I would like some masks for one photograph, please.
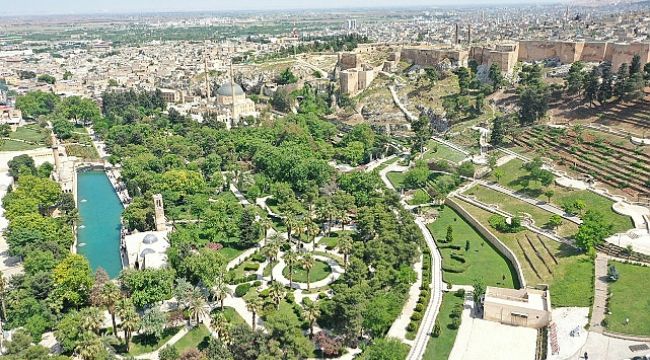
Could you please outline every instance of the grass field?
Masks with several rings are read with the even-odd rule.
[[[650,288],[647,284],[650,277],[650,268],[641,266],[612,261],[610,261],[609,265],[614,265],[620,274],[619,280],[609,284],[609,294],[608,309],[611,314],[606,317],[607,325],[607,329],[615,332],[635,335],[650,336]],[[626,325],[626,319],[630,320]]]
[[[128,355],[132,356],[136,356],[154,351],[161,347],[165,343],[180,330],[180,327],[174,327],[172,328],[166,328],[163,332],[162,337],[157,341],[148,337],[141,335],[137,335],[133,336]]]
[[[527,285],[532,286],[539,284],[546,284],[550,286],[552,295],[551,300],[553,306],[572,306],[587,307],[591,306],[593,295],[593,283],[594,265],[592,260],[586,255],[569,246],[541,236],[527,230],[516,233],[501,233],[494,229],[490,230],[512,251],[519,261]],[[488,221],[491,213],[465,202],[460,202],[465,210],[474,216],[477,220],[489,228]]]
[[[416,205],[425,204],[431,202],[432,200],[430,196],[425,190],[421,189],[416,189],[413,194],[413,197],[406,202],[410,205]]]
[[[18,141],[10,140],[0,140],[0,151],[22,151],[31,150],[43,147],[45,146],[41,144],[39,145],[35,145],[28,143]]]
[[[246,322],[237,312],[234,308],[230,307],[224,307],[223,313],[225,317],[228,321],[230,325],[236,326],[239,325],[246,324]],[[212,314],[218,313],[223,311],[218,307],[212,311]]]
[[[210,336],[209,330],[203,325],[199,325],[191,330],[178,341],[174,346],[180,354],[190,349],[201,349],[207,346],[208,337]]]
[[[425,360],[447,360],[453,347],[458,330],[449,327],[452,321],[450,315],[453,309],[463,304],[464,299],[455,295],[454,293],[444,293],[439,313],[438,312],[437,320],[441,329],[440,337],[430,337],[423,358]]]
[[[423,156],[423,160],[427,161],[432,160],[437,160],[442,159],[449,160],[455,163],[457,163],[462,160],[467,156],[462,153],[457,151],[452,148],[440,143],[435,141],[431,141],[426,145],[430,150],[426,151]],[[435,149],[437,151],[432,151]]]
[[[376,172],[379,172],[387,167],[392,164],[396,162],[401,159],[400,157],[396,157],[383,163],[377,167],[375,169]]]
[[[502,210],[516,216],[525,213],[530,215],[537,226],[544,227],[548,222],[550,217],[555,214],[510,196],[483,186],[477,185],[466,191],[466,194],[475,196],[480,201],[488,204],[497,205]],[[562,224],[557,230],[558,234],[562,236],[569,237],[575,234],[578,229],[578,225],[565,219]]]
[[[405,178],[405,173],[401,172],[388,172],[386,175],[388,179],[395,188],[395,189],[399,190],[403,187],[403,183]]]
[[[228,262],[232,260],[241,254],[244,250],[237,249],[229,247],[225,247],[221,249],[220,248],[219,253],[224,256],[225,260]]]
[[[613,201],[607,198],[587,190],[574,190],[558,186],[554,184],[544,188],[537,182],[531,182],[526,186],[526,178],[530,173],[522,167],[523,163],[520,159],[514,159],[500,167],[504,176],[500,178],[499,183],[512,189],[547,202],[549,200],[543,194],[545,189],[550,189],[555,193],[551,198],[551,202],[559,207],[568,202],[572,202],[579,199],[584,201],[587,205],[587,208],[596,210],[602,213],[614,226],[614,232],[620,232],[625,231],[633,227],[632,221],[629,217],[618,214],[612,210]],[[492,173],[489,179],[496,181]]]
[[[22,140],[39,144],[44,145],[46,137],[49,135],[49,130],[42,128],[36,124],[31,124],[16,128],[16,132],[13,132],[8,136],[12,139]]]
[[[451,208],[445,207],[440,210],[438,219],[427,226],[439,246],[443,264],[443,275],[444,281],[452,284],[471,285],[478,279],[483,279],[486,285],[511,288],[518,287],[518,283],[515,270],[506,258],[501,254],[479,233],[457,213]],[[452,226],[454,240],[453,245],[461,246],[461,250],[455,250],[447,246],[450,245],[444,242],[449,224]],[[460,254],[465,260],[464,264],[453,258],[454,254]],[[459,272],[449,268],[463,268],[464,271]],[[469,251],[464,251],[467,241],[469,241]]]
[[[322,261],[316,260],[313,267],[310,272],[310,277],[309,282],[314,282],[319,281],[324,279],[331,273],[331,269],[329,265]],[[293,281],[301,283],[307,283],[307,272],[299,265],[293,267]],[[283,274],[287,279],[289,276],[289,268],[285,267],[283,270]]]

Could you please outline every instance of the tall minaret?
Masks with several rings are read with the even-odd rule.
[[[232,122],[234,125],[237,118],[236,115],[235,96],[234,79],[234,75],[232,59],[231,58],[230,69],[230,83],[231,87],[232,103]]]
[[[457,22],[455,25],[455,34],[454,41],[455,39],[454,46],[457,46],[459,42],[459,26]]]
[[[468,45],[471,45],[471,24],[468,24],[468,30],[467,41]]]
[[[154,213],[155,217],[156,231],[165,231],[167,230],[166,226],[166,222],[164,210],[163,199],[161,194],[153,194],[154,206]]]
[[[205,48],[204,51],[204,60],[205,80],[205,84],[207,100],[208,104],[210,101],[211,93],[209,83],[209,75],[207,57],[205,53]]]

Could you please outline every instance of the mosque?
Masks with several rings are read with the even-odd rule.
[[[251,116],[256,118],[259,115],[255,108],[255,104],[252,100],[247,98],[244,91],[241,86],[233,82],[228,81],[221,85],[216,92],[216,105],[218,113],[218,119],[226,124],[228,128],[239,125],[242,119]]]

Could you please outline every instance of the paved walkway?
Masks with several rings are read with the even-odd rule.
[[[414,115],[404,106],[396,92],[395,87],[394,85],[389,85],[388,87],[390,91],[393,98],[393,100],[398,108],[403,112],[409,121],[415,121],[419,118]]]
[[[442,300],[443,283],[442,278],[441,258],[434,240],[422,219],[418,218],[415,221],[423,235],[431,253],[432,257],[432,281],[430,290],[431,296],[419,328],[406,360],[421,360],[424,354],[439,311]]]
[[[387,337],[391,337],[399,339],[405,343],[412,344],[412,340],[406,339],[407,327],[410,322],[410,316],[414,313],[420,293],[420,288],[422,284],[422,264],[423,258],[421,255],[418,261],[413,267],[417,275],[417,280],[410,287],[407,301],[403,308],[401,313],[391,326],[387,334]]]
[[[455,150],[465,155],[469,155],[470,153],[469,151],[456,144],[439,137],[435,136],[432,136],[432,139]]]
[[[595,291],[592,314],[590,322],[590,331],[593,332],[602,333],[603,329],[601,322],[605,319],[605,315],[608,291],[607,272],[608,257],[606,255],[599,253],[596,258],[595,263]]]
[[[325,262],[330,266],[331,272],[327,277],[321,280],[310,283],[310,288],[313,289],[321,288],[330,284],[337,280],[345,271],[336,261],[331,258],[320,255],[313,255],[314,259]],[[274,280],[279,282],[283,285],[288,287],[292,283],[283,274],[283,270],[286,266],[286,264],[281,253],[280,253],[278,262],[272,270],[272,273]],[[306,290],[308,286],[307,283],[300,283],[293,280],[293,289]]]
[[[176,343],[192,329],[188,326],[185,326],[180,330],[173,336],[164,344],[157,350],[152,352],[139,355],[134,358],[139,359],[148,359],[157,360],[159,357],[159,350],[164,348],[169,345],[173,345]]]

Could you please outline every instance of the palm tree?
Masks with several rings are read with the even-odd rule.
[[[117,305],[117,313],[121,320],[121,327],[124,333],[124,340],[127,353],[129,350],[131,337],[134,331],[136,331],[139,327],[140,318],[133,305],[130,299],[122,299]]]
[[[284,298],[286,294],[285,291],[284,287],[278,282],[274,281],[271,286],[269,290],[269,295],[272,300],[275,304],[276,305],[276,309],[279,310],[280,304],[280,303]]]
[[[227,333],[230,326],[230,324],[228,320],[225,316],[223,312],[217,312],[212,315],[211,321],[211,325],[215,332],[217,337],[218,338],[225,342],[224,339],[228,337]]]
[[[214,286],[210,289],[215,299],[220,302],[221,311],[224,309],[224,302],[226,298],[231,292],[230,288],[228,287],[223,274],[220,274],[217,278]]]
[[[104,318],[104,315],[100,309],[95,307],[89,307],[82,310],[83,316],[81,325],[84,330],[93,332],[98,334],[102,326]]]
[[[8,285],[6,280],[1,270],[0,272],[0,309],[2,313],[1,314],[1,320],[5,320],[6,318],[6,297]]]
[[[287,238],[291,243],[291,234],[293,229],[298,226],[298,221],[294,214],[292,213],[287,213],[284,219],[285,226],[287,227]]]
[[[328,236],[331,236],[332,220],[336,213],[336,210],[332,203],[330,199],[328,199],[322,203],[320,207],[316,209],[320,218],[328,223]]]
[[[306,270],[308,291],[310,290],[310,273],[315,263],[315,260],[311,253],[305,253],[307,254],[303,255],[302,262],[302,266],[305,271]]]
[[[192,323],[192,319],[196,320],[197,326],[202,316],[207,316],[207,302],[205,298],[201,292],[199,288],[194,288],[190,297],[187,308],[189,312],[190,316],[189,321],[189,325],[193,324]]]
[[[339,251],[344,255],[344,266],[347,267],[349,254],[352,252],[353,246],[353,242],[351,237],[347,235],[344,235],[339,239],[338,244]]]
[[[304,222],[299,220],[296,223],[295,228],[295,232],[298,245],[302,240],[301,241],[301,236],[304,232],[305,228]]]
[[[111,317],[113,334],[117,334],[116,315],[116,304],[122,299],[122,295],[118,287],[115,283],[108,281],[101,289],[99,295],[101,305],[104,306],[109,313]]]
[[[268,217],[264,216],[260,218],[259,223],[262,228],[264,232],[264,245],[266,245],[268,234],[269,229],[271,229],[273,224],[271,220]]]
[[[296,253],[290,249],[284,254],[284,260],[288,268],[289,272],[290,288],[293,288],[293,268],[298,262],[298,257]]]
[[[250,298],[247,302],[247,308],[252,314],[252,327],[253,331],[255,330],[256,326],[256,317],[258,313],[262,310],[263,306],[263,301],[259,294],[255,294],[254,296]]]
[[[276,260],[279,249],[279,245],[276,241],[272,241],[262,248],[262,254],[267,258],[269,262],[269,266],[273,267],[273,262]],[[273,280],[273,272],[271,267],[271,274],[270,272],[271,280],[272,282]]]
[[[316,303],[316,302],[310,300],[303,303],[303,315],[305,319],[309,322],[310,332],[310,338],[314,337],[313,336],[313,329],[315,321],[319,318],[320,314],[320,310]],[[305,299],[308,300],[308,298]]]
[[[310,238],[311,240],[312,245],[312,249],[315,250],[315,240],[319,233],[320,233],[320,229],[318,225],[312,222],[307,227],[306,232]]]
[[[86,360],[93,360],[98,358],[98,354],[100,354],[104,351],[104,347],[100,337],[91,331],[87,331],[81,334],[81,338],[76,347],[75,346],[75,351],[81,359]]]

